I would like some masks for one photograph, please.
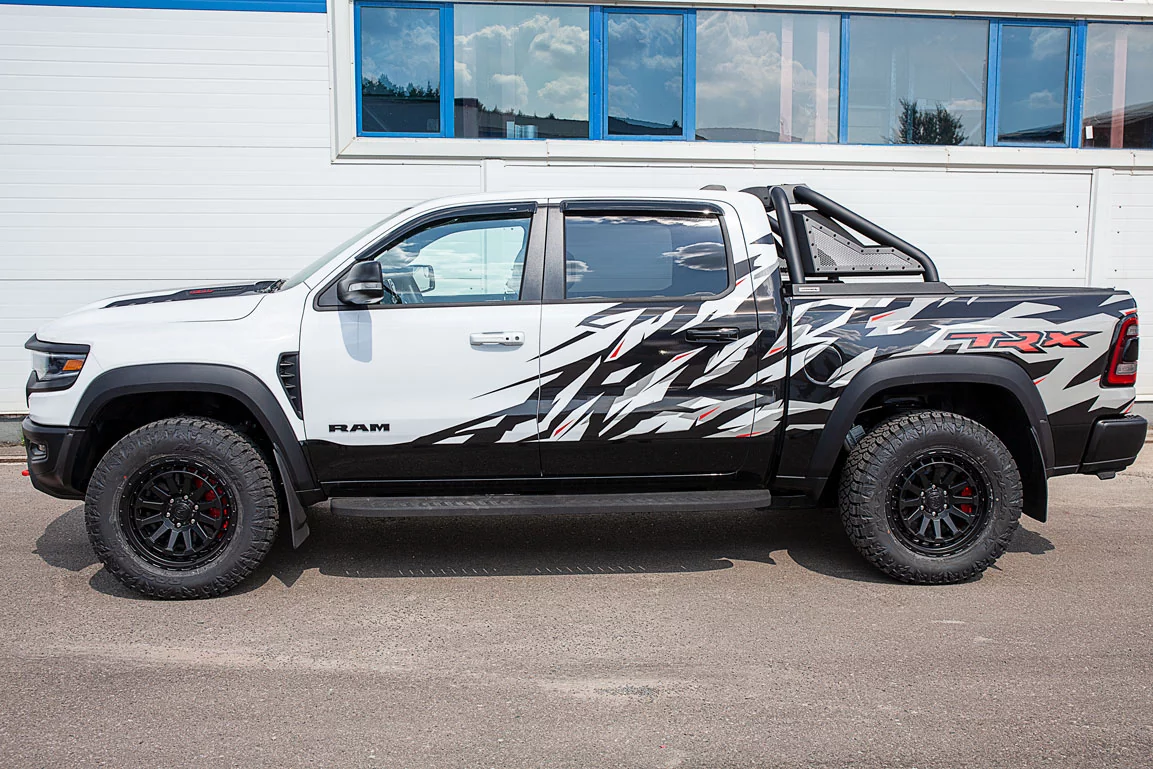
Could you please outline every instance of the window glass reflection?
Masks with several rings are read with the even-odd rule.
[[[850,22],[848,118],[848,142],[878,144],[984,144],[984,136],[988,39],[988,22],[976,20],[852,16]]]
[[[625,215],[571,215],[565,217],[566,296],[570,298],[624,298],[708,296],[723,292],[728,286],[728,259],[719,219],[715,216],[701,217]]]
[[[454,47],[455,135],[463,137],[504,138],[589,138],[589,11],[586,6],[456,5],[454,15],[455,36]]]
[[[1070,30],[1064,27],[1003,25],[1001,29],[1001,48],[997,140],[1004,143],[1065,143],[1066,109]]]
[[[696,139],[766,142],[786,141],[837,142],[840,33],[840,17],[824,15],[720,11],[697,11]]]
[[[643,135],[682,136],[683,91],[683,16],[679,14],[621,13],[607,13],[607,80],[608,134],[614,136]]]
[[[367,132],[440,133],[440,13],[437,9],[364,6],[360,8],[361,64],[361,130]]]
[[[1088,24],[1082,134],[1083,147],[1153,148],[1153,27],[1146,25],[1102,24]]]

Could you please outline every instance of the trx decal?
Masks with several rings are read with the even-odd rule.
[[[329,424],[329,433],[341,432],[343,433],[366,432],[387,432],[391,429],[388,423],[372,423],[366,424],[362,423],[350,424]]]
[[[1050,330],[1046,331],[990,331],[954,332],[947,334],[944,340],[962,342],[967,349],[1009,349],[1024,353],[1042,353],[1054,348],[1087,348],[1081,340],[1100,332],[1095,331],[1067,331]]]

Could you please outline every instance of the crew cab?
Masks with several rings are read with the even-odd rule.
[[[948,286],[922,250],[805,185],[745,189],[556,191],[453,197],[409,207],[352,238],[290,278],[122,297],[90,305],[43,327],[27,343],[33,358],[24,431],[32,483],[48,495],[85,500],[85,524],[95,552],[113,575],[143,594],[168,598],[208,597],[233,588],[259,565],[282,528],[298,547],[308,535],[308,507],[326,500],[337,514],[376,516],[748,509],[779,503],[838,504],[847,534],[866,559],[896,579],[921,584],[974,578],[1003,554],[1023,514],[1046,520],[1048,477],[1076,472],[1108,477],[1132,464],[1143,444],[1147,422],[1134,414],[1139,325],[1133,298],[1115,289]]]

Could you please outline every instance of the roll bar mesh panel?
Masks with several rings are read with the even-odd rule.
[[[838,277],[844,275],[886,275],[920,273],[926,282],[939,282],[937,267],[925,252],[836,202],[804,185],[778,185],[771,187],[755,187],[742,190],[761,200],[768,215],[773,232],[780,240],[792,283],[805,283],[809,277]],[[808,211],[793,211],[796,204],[806,205],[832,223],[856,232],[880,245],[867,247],[850,236],[807,216]]]

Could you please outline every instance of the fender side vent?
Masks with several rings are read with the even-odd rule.
[[[281,354],[278,361],[277,372],[286,395],[295,413],[299,418],[303,419],[303,410],[300,386],[299,371],[299,354],[295,352]]]

